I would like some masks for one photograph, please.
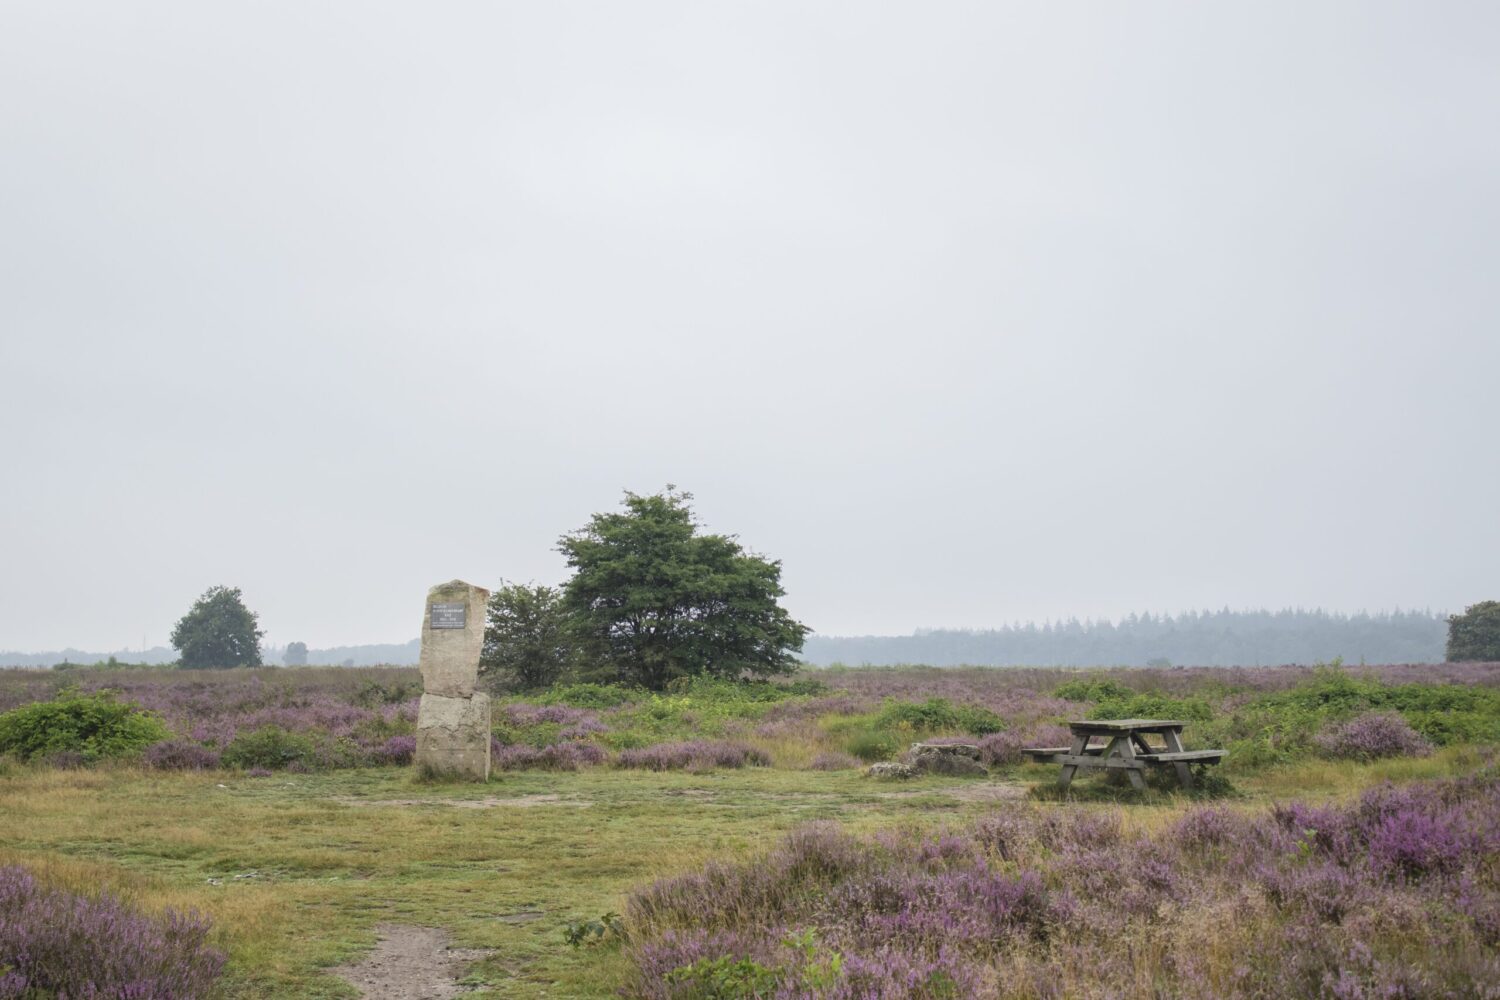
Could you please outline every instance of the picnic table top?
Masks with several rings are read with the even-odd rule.
[[[1187,726],[1185,722],[1177,720],[1143,719],[1118,719],[1116,720],[1075,720],[1068,723],[1072,730],[1088,730],[1103,732],[1158,731],[1168,729],[1181,729]]]

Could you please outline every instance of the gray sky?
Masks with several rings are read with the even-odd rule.
[[[686,487],[707,525],[783,561],[790,610],[820,633],[843,634],[1210,606],[1458,607],[1500,595],[1500,280],[1500,7],[1492,3],[672,4],[86,3],[3,0],[0,25],[0,649],[163,644],[174,620],[210,584],[240,585],[276,644],[399,641],[417,634],[426,586],[445,579],[562,581],[556,538],[633,491]]]

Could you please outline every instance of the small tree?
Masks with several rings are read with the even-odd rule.
[[[264,633],[258,626],[258,617],[246,608],[239,589],[216,586],[206,591],[176,624],[171,635],[171,643],[179,652],[180,666],[189,668],[261,666],[259,642]]]
[[[1448,618],[1449,629],[1446,654],[1448,662],[1477,661],[1500,661],[1500,601],[1483,601],[1467,608],[1462,615],[1454,615]]]
[[[573,656],[573,645],[568,617],[558,589],[543,585],[503,584],[490,598],[487,610],[485,639],[480,664],[481,674],[491,677],[506,686],[524,690],[549,686],[560,678]]]
[[[673,678],[701,674],[732,678],[793,672],[808,628],[792,619],[776,601],[785,594],[779,583],[780,563],[747,553],[732,536],[701,534],[688,503],[693,497],[668,485],[664,492],[644,497],[626,492],[623,512],[596,514],[586,527],[561,539],[558,547],[576,573],[564,586],[564,604],[575,620],[593,658],[613,668],[619,679],[660,690]]]
[[[283,663],[287,666],[306,666],[308,661],[308,652],[306,644],[300,641],[295,641],[288,644],[283,655]]]

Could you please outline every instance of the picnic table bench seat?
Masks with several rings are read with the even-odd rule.
[[[1023,748],[1021,752],[1032,757],[1037,763],[1049,763],[1055,754],[1072,754],[1072,748],[1067,746],[1055,747]],[[1101,755],[1105,748],[1101,746],[1087,748],[1084,752],[1091,755]]]
[[[1137,759],[1160,762],[1180,762],[1214,764],[1218,764],[1228,751],[1221,750],[1197,750],[1191,751],[1148,753],[1140,753],[1136,755]]]

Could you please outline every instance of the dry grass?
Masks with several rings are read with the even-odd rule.
[[[566,921],[621,910],[629,888],[717,857],[767,848],[788,828],[813,819],[838,819],[856,832],[903,825],[956,824],[998,806],[949,794],[973,785],[964,779],[926,778],[900,786],[905,798],[855,772],[789,770],[822,748],[774,740],[761,742],[780,766],[699,775],[601,770],[561,773],[505,773],[487,787],[421,784],[405,770],[379,769],[254,779],[231,773],[159,774],[122,767],[74,772],[12,766],[0,779],[0,863],[22,863],[47,879],[84,892],[107,886],[150,910],[193,907],[214,917],[219,942],[232,955],[227,997],[350,997],[353,990],[325,971],[373,944],[376,923],[391,921],[448,928],[462,946],[495,949],[475,970],[476,997],[610,996],[624,979],[623,960],[614,949],[570,950],[559,934]],[[1475,751],[1451,749],[1430,757],[1365,764],[1313,761],[1251,776],[1228,805],[1258,810],[1274,799],[1346,797],[1382,780],[1404,781],[1471,770],[1484,761]],[[1173,820],[1189,803],[1185,798],[1159,794],[1126,810],[1127,827],[1154,830]],[[594,803],[587,810],[548,801],[526,808],[454,809],[443,801],[548,795]],[[1221,925],[1218,935],[1191,940],[1214,965],[1233,962],[1236,950],[1252,946]],[[1139,988],[1145,996],[1160,938],[1139,941]],[[995,780],[1051,781],[1051,768],[1027,767]],[[498,917],[525,908],[544,913],[531,923],[507,923]],[[1115,805],[1073,800],[1049,808],[1091,810]],[[405,805],[354,805],[350,800],[409,800]]]

